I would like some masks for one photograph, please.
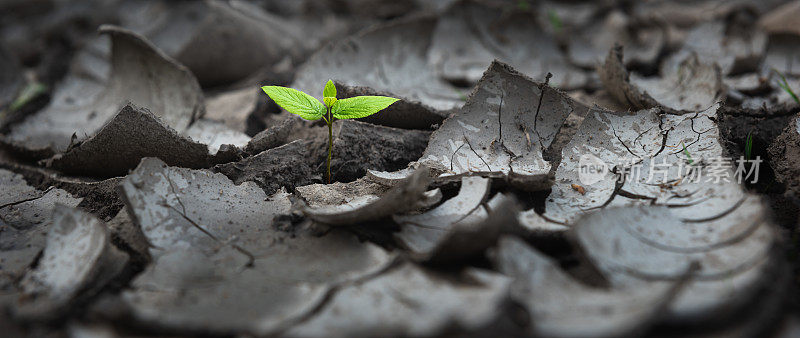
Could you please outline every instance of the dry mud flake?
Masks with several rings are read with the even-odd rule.
[[[744,96],[740,106],[745,109],[757,110],[761,110],[765,109],[775,111],[780,111],[797,104],[797,102],[791,94],[781,87],[786,79],[786,85],[797,95],[800,91],[800,77],[796,76],[785,76],[782,79],[778,73],[770,71],[765,80],[765,86],[768,91],[765,95],[759,96]]]
[[[593,68],[602,63],[607,52],[617,44],[621,44],[626,49],[628,56],[624,63],[629,66],[650,67],[654,66],[659,55],[666,45],[666,28],[659,26],[648,26],[634,20],[618,10],[612,10],[602,20],[598,20],[582,28],[570,42],[568,47],[570,60],[581,67]]]
[[[461,95],[455,88],[435,76],[435,72],[428,65],[426,56],[436,22],[436,18],[426,17],[410,18],[373,28],[324,47],[310,57],[298,70],[292,87],[322,99],[322,87],[328,79],[332,79],[338,83],[340,98],[350,95],[386,95],[403,99],[388,108],[363,120],[368,122],[395,127],[419,129],[427,129],[443,120],[448,110],[462,106]]]
[[[667,68],[673,69],[691,54],[696,53],[702,63],[712,64],[717,63],[724,75],[733,75],[758,70],[758,66],[766,51],[767,43],[767,35],[756,27],[755,20],[750,12],[737,10],[730,13],[725,19],[703,23],[690,30],[682,47],[665,61]]]
[[[714,0],[702,0],[689,2],[665,0],[659,0],[655,1],[639,2],[633,4],[633,14],[642,21],[655,21],[668,22],[681,28],[688,28],[703,22],[707,22],[728,15],[732,12],[746,8],[754,10],[757,13],[765,13],[785,2],[785,0],[736,0],[721,2]]]
[[[740,174],[743,182],[749,171],[736,173],[740,169],[734,159],[723,157],[723,151],[719,141],[719,132],[716,121],[717,105],[703,111],[678,115],[663,113],[657,109],[643,110],[632,114],[592,111],[587,115],[575,136],[562,150],[562,160],[555,174],[555,183],[545,205],[547,219],[569,224],[584,212],[611,205],[642,204],[665,204],[675,206],[674,211],[691,218],[701,218],[724,214],[740,203],[747,196],[737,183]],[[579,185],[584,189],[575,189],[572,185]]]
[[[16,289],[14,281],[21,277],[40,252],[45,246],[47,233],[52,224],[51,214],[53,208],[57,204],[73,207],[77,206],[82,200],[73,197],[65,191],[58,189],[49,189],[45,191],[39,191],[27,184],[22,176],[0,168],[0,184],[3,188],[0,192],[0,263],[0,289],[13,295]],[[2,297],[1,302],[9,300]]]
[[[25,177],[26,181],[31,182],[38,190],[45,190],[52,186],[63,190],[78,198],[83,199],[78,206],[81,209],[89,212],[104,220],[109,219],[118,213],[123,204],[116,191],[116,187],[121,180],[121,176],[103,180],[99,180],[80,177],[68,177],[57,171],[36,166],[0,160],[0,167],[17,173]]]
[[[768,71],[775,69],[786,75],[800,76],[800,2],[795,1],[783,5],[771,11],[760,18],[758,23],[760,28],[764,29],[769,35],[769,41],[765,58],[762,65],[763,71]]]
[[[98,84],[96,80],[69,81],[63,93],[55,93],[56,99],[50,105],[13,128],[6,141],[30,151],[50,148],[54,152],[63,152],[76,142],[95,134],[129,102],[147,108],[155,114],[167,125],[179,132],[183,131],[204,112],[203,96],[197,81],[188,69],[171,59],[142,37],[129,31],[113,26],[101,26],[100,32],[111,36],[111,72],[107,84]],[[87,93],[81,91],[84,84],[91,90]]]
[[[530,315],[531,333],[538,336],[555,337],[620,337],[637,335],[659,318],[679,288],[681,282],[646,284],[634,287],[615,287],[609,288],[591,287],[573,278],[560,268],[558,263],[529,246],[522,240],[512,237],[503,237],[495,253],[494,260],[500,271],[514,279],[510,287],[511,298],[523,305]]]
[[[769,147],[768,151],[771,158],[770,164],[775,173],[776,179],[786,185],[787,194],[799,200],[800,200],[800,114],[790,122],[790,123]]]
[[[403,183],[403,181],[387,183],[378,180],[374,180],[370,177],[363,177],[353,182],[347,183],[335,182],[331,184],[317,184],[297,187],[296,191],[307,204],[311,208],[326,208],[330,207],[339,208],[350,208],[369,203],[379,199],[399,183]],[[395,210],[407,209],[412,210],[427,208],[440,202],[442,197],[441,191],[439,188],[424,192],[422,197],[412,206],[405,206],[399,207]]]
[[[138,259],[140,261],[149,262],[151,258],[149,252],[150,245],[147,240],[138,224],[135,223],[133,219],[124,207],[112,219],[107,222],[108,229],[113,236],[134,253],[132,260]]]
[[[800,34],[793,35],[791,34],[775,34],[769,36],[769,42],[765,56],[761,66],[761,73],[773,72],[771,70],[776,70],[787,76],[792,76],[796,77],[800,76]]]
[[[276,193],[282,186],[289,189],[318,182],[322,179],[312,166],[316,165],[316,161],[310,160],[312,156],[309,148],[311,141],[297,140],[287,144],[267,150],[239,161],[216,165],[214,170],[223,174],[238,184],[245,182],[255,182],[268,194]]]
[[[278,123],[260,132],[254,136],[252,138],[245,147],[244,151],[249,154],[254,155],[266,150],[277,147],[286,143],[290,138],[292,130],[298,123],[298,119],[291,117],[284,119]]]
[[[610,50],[604,64],[598,71],[605,88],[616,100],[623,104],[628,105],[635,110],[662,107],[670,112],[695,111],[706,109],[722,98],[725,88],[719,68],[712,63],[702,63],[695,54],[689,54],[683,61],[673,66],[667,65],[662,69],[660,78],[645,78],[629,73],[624,65],[622,46],[616,46]]]
[[[212,156],[223,155],[219,153],[237,153],[239,149],[244,148],[252,138],[240,131],[234,130],[220,122],[205,119],[201,119],[194,122],[185,133],[186,136],[195,141],[207,145],[207,152]]]
[[[441,127],[432,134],[427,148],[418,163],[428,166],[441,173],[441,177],[453,177],[476,174],[493,174],[508,175],[510,179],[519,181],[517,185],[528,190],[546,189],[551,181],[549,175],[552,165],[543,158],[543,152],[549,148],[570,113],[578,113],[587,109],[561,92],[542,83],[535,82],[502,63],[493,62],[462,109],[446,120]]]
[[[17,304],[16,315],[25,318],[45,319],[64,314],[75,299],[80,296],[89,296],[97,292],[121,272],[128,261],[128,255],[116,248],[111,242],[111,236],[104,223],[90,214],[70,207],[59,205],[53,211],[53,223],[48,230],[46,246],[36,268],[32,270],[22,279],[21,284],[24,293],[23,300]]]
[[[778,259],[773,249],[777,239],[777,233],[766,217],[766,208],[760,202],[747,201],[730,213],[739,215],[735,218],[721,217],[727,221],[711,225],[709,221],[697,218],[689,219],[680,217],[667,206],[646,206],[615,208],[607,208],[587,216],[578,221],[573,228],[574,234],[588,258],[605,276],[611,284],[623,287],[636,287],[654,284],[672,283],[683,278],[687,271],[692,271],[689,278],[671,303],[664,321],[698,322],[726,318],[751,302],[754,295],[771,281]]]
[[[121,176],[137,166],[141,159],[147,157],[159,157],[171,165],[193,168],[200,168],[209,166],[209,147],[180,135],[155,115],[146,109],[126,104],[113,119],[106,124],[93,136],[63,153],[45,161],[50,167],[69,174],[103,177]]]
[[[258,101],[262,99],[260,88],[248,87],[241,89],[237,89],[217,94],[206,98],[206,113],[203,118],[214,121],[221,122],[231,130],[246,133],[248,128],[248,120],[251,114],[255,113],[258,105]]]
[[[404,215],[396,215],[392,218],[401,226],[401,231],[394,236],[401,245],[408,249],[412,258],[421,261],[433,261],[442,262],[472,257],[482,253],[487,248],[494,245],[501,232],[513,228],[518,210],[514,199],[499,193],[487,202],[489,192],[490,179],[477,177],[464,177],[458,195],[450,199],[433,209],[420,214]]]
[[[561,238],[570,227],[565,223],[560,221],[550,219],[537,213],[534,209],[523,211],[517,215],[517,221],[520,227],[513,232],[524,238]]]
[[[629,105],[619,103],[609,92],[604,89],[599,89],[590,94],[583,90],[578,90],[569,92],[568,95],[573,99],[588,107],[591,106],[598,106],[604,109],[615,111],[624,111],[629,109]],[[573,115],[567,120],[570,125],[577,124],[582,120],[583,116]]]
[[[150,252],[154,262],[132,282],[133,290],[122,294],[138,320],[167,328],[218,333],[246,333],[260,335],[273,333],[317,307],[333,286],[378,272],[391,262],[391,256],[377,246],[358,242],[353,236],[335,231],[319,238],[304,232],[289,233],[277,230],[273,225],[275,215],[288,213],[290,208],[288,194],[282,191],[270,196],[253,183],[235,184],[222,175],[203,171],[170,167],[156,159],[146,159],[122,184],[122,191],[129,209],[151,244]]]
[[[122,25],[144,35],[165,52],[189,68],[203,86],[217,86],[243,80],[259,70],[271,68],[282,61],[302,60],[305,53],[318,47],[325,39],[343,34],[348,25],[329,16],[323,17],[285,17],[266,12],[257,5],[241,1],[222,2],[218,1],[193,1],[172,3],[152,2],[131,2],[122,7]]]
[[[329,212],[337,215],[318,216],[322,219],[330,219],[334,222],[341,222],[343,226],[348,222],[354,222],[347,225],[355,225],[363,220],[368,220],[384,218],[394,213],[406,210],[416,210],[425,209],[440,202],[442,198],[441,189],[435,189],[426,191],[420,196],[412,199],[409,195],[410,204],[402,204],[406,202],[399,199],[406,198],[398,194],[399,186],[407,183],[403,180],[387,185],[383,182],[375,181],[368,177],[364,177],[353,182],[346,183],[336,182],[329,184],[316,184],[298,187],[296,191],[306,204],[305,209],[311,213]],[[365,209],[354,214],[350,212],[361,207]],[[392,208],[383,207],[395,203]],[[377,202],[383,197],[383,201]]]
[[[747,73],[745,74],[725,77],[723,81],[727,89],[727,94],[730,98],[732,102],[741,102],[746,95],[751,94],[758,95],[771,90],[766,78],[757,73]]]
[[[336,182],[329,184],[316,184],[303,186],[295,188],[300,196],[307,204],[311,208],[346,204],[351,202],[355,199],[362,198],[366,200],[376,200],[381,195],[387,192],[392,187],[373,181],[368,176],[349,183]]]
[[[418,207],[418,203],[430,197],[426,192],[430,178],[429,169],[420,167],[403,182],[396,185],[378,197],[372,194],[365,195],[355,198],[350,198],[346,203],[318,205],[314,207],[304,207],[303,212],[310,218],[318,222],[333,225],[350,225],[384,218],[396,213],[406,212]],[[319,195],[329,188],[319,184],[299,189],[302,195]]]
[[[770,34],[784,34],[800,35],[800,18],[797,17],[800,15],[800,2],[792,1],[771,10],[760,17],[758,23],[760,28],[761,28]]]
[[[552,74],[551,84],[564,90],[584,87],[588,78],[585,72],[570,65],[554,39],[539,27],[535,18],[529,12],[513,11],[509,13],[501,8],[471,1],[461,1],[456,3],[441,16],[433,34],[429,55],[429,61],[440,76],[449,81],[475,83],[480,79],[486,67],[496,59],[511,65],[522,73],[532,77],[538,81],[543,81],[548,73]]]
[[[318,313],[306,321],[286,331],[287,336],[308,337],[322,336],[339,337],[370,336],[393,336],[426,337],[444,334],[449,329],[476,330],[491,324],[501,311],[501,307],[508,291],[509,278],[496,273],[475,269],[466,269],[461,278],[443,277],[410,263],[406,263],[369,280],[339,290]]]
[[[717,106],[694,114],[670,115],[654,109],[627,115],[613,113],[591,112],[583,122],[577,135],[563,150],[562,161],[556,172],[556,181],[545,203],[546,218],[572,227],[592,261],[619,286],[635,286],[651,279],[669,281],[679,278],[693,261],[699,261],[700,268],[670,306],[671,318],[686,320],[727,315],[743,303],[749,301],[774,263],[769,256],[776,232],[766,219],[766,209],[756,196],[748,195],[736,181],[746,178],[750,168],[724,157],[715,120]],[[602,210],[575,223],[576,217],[596,209]],[[572,187],[579,183],[584,189],[583,193]],[[641,207],[610,208],[634,205]]]

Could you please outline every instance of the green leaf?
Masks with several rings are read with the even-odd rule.
[[[339,119],[348,119],[365,117],[376,113],[386,108],[400,99],[381,96],[359,96],[350,98],[338,100],[333,107],[333,116]]]
[[[323,91],[323,98],[329,98],[327,97],[335,98],[337,94],[337,91],[335,85],[332,80],[329,80],[326,84]]]
[[[551,9],[547,11],[547,14],[548,18],[552,27],[555,32],[559,32],[563,25],[562,21],[558,14],[555,10]]]
[[[746,141],[744,152],[745,161],[746,160],[750,161],[751,157],[752,151],[753,138],[752,131],[750,131],[747,136]]]
[[[326,107],[334,107],[337,101],[338,101],[336,97],[324,97],[323,99],[323,103],[324,103]]]
[[[779,87],[781,88],[789,94],[794,100],[795,101],[800,104],[800,99],[789,86],[787,81],[784,75],[776,69],[771,69],[781,78],[778,82]]]
[[[315,120],[319,119],[324,115],[326,110],[322,103],[315,98],[301,91],[290,88],[278,86],[265,86],[261,88],[271,99],[284,109],[291,113],[298,115],[303,118],[309,120]]]
[[[47,86],[37,82],[33,82],[26,85],[16,98],[11,104],[9,108],[12,112],[20,109],[25,105],[41,95],[45,94],[47,90]]]

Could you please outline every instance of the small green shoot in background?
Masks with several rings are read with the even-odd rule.
[[[11,111],[16,111],[20,109],[28,103],[39,96],[47,92],[47,86],[38,82],[30,82],[25,86],[13,102],[10,104],[9,109]]]
[[[337,91],[333,81],[329,79],[323,90],[323,102],[299,90],[280,86],[263,86],[262,90],[282,108],[307,120],[317,120],[322,119],[327,123],[329,136],[328,141],[328,154],[326,163],[327,169],[327,182],[331,184],[331,162],[333,145],[332,128],[334,119],[345,119],[360,118],[372,115],[388,107],[400,99],[382,96],[357,96],[340,100],[336,98]]]
[[[752,131],[750,131],[747,136],[745,146],[744,152],[744,156],[746,161],[750,161],[752,157],[752,150],[753,138]]]
[[[687,162],[691,165],[693,164],[693,160],[690,153],[689,152],[685,144],[682,141],[683,148],[683,152],[687,157]]]
[[[563,23],[561,19],[556,11],[550,8],[547,12],[548,19],[550,23],[551,26],[555,32],[559,32],[561,29],[563,25]]]
[[[800,98],[798,98],[797,94],[791,89],[784,75],[776,69],[772,68],[774,69],[771,70],[781,78],[778,81],[778,83],[779,87],[789,94],[793,99],[796,103],[800,104]]]

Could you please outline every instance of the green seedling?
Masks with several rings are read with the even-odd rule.
[[[752,131],[750,131],[747,136],[746,141],[744,152],[744,154],[745,160],[749,161],[751,159],[752,151],[753,138]]]
[[[400,99],[382,96],[358,96],[338,100],[336,96],[336,87],[331,79],[326,84],[323,91],[323,102],[299,90],[280,86],[265,86],[261,89],[274,101],[285,110],[307,120],[317,120],[322,119],[327,123],[329,133],[328,144],[328,154],[326,163],[327,171],[327,182],[331,183],[331,164],[333,145],[332,128],[334,119],[347,119],[360,118],[372,115],[388,107]]]
[[[35,82],[27,84],[8,108],[12,111],[16,111],[20,109],[28,103],[39,96],[47,92],[47,87],[41,83]]]
[[[780,78],[778,82],[779,87],[789,94],[793,99],[796,103],[800,104],[800,99],[790,87],[785,77],[782,73],[777,70],[773,68],[773,72],[775,72]]]
[[[555,10],[551,9],[547,11],[547,13],[548,19],[552,27],[555,32],[559,32],[561,29],[563,25],[562,21],[558,14]]]
[[[682,141],[683,148],[683,152],[687,157],[688,162],[691,166],[693,164],[693,160],[691,156],[691,155],[687,149],[686,145]]]

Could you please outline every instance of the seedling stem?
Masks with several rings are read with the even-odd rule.
[[[333,123],[335,119],[348,119],[365,117],[377,113],[400,99],[381,96],[357,96],[338,100],[336,96],[336,87],[331,79],[326,84],[323,91],[323,102],[299,90],[280,86],[265,86],[261,89],[277,104],[287,111],[307,120],[316,120],[323,119],[328,127],[328,153],[326,161],[326,173],[327,183],[331,184],[331,166],[333,143]]]

